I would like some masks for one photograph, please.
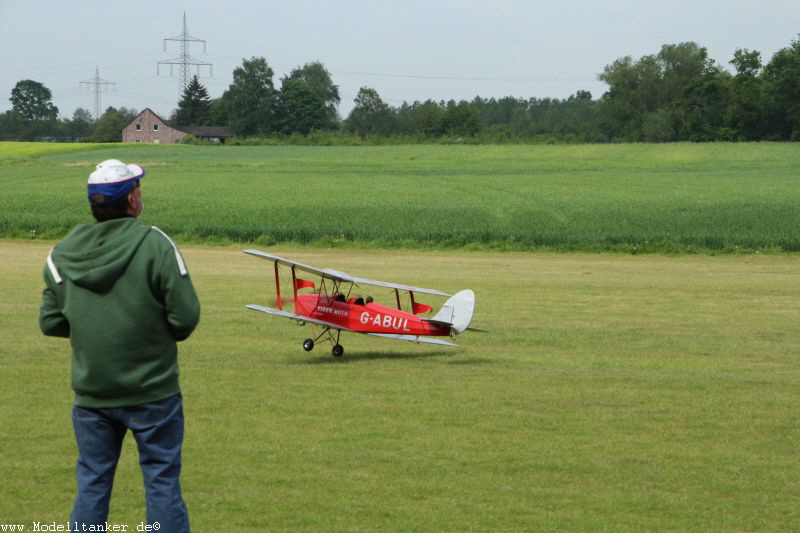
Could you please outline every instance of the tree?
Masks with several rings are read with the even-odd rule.
[[[184,91],[183,95],[173,119],[176,125],[207,125],[210,119],[211,101],[206,88],[200,83],[196,74]]]
[[[656,107],[654,97],[659,80],[658,70],[653,56],[646,56],[635,62],[632,57],[626,56],[605,67],[603,73],[598,76],[599,80],[608,84],[609,88],[601,99],[601,112],[607,124],[610,136],[623,140],[639,141],[643,124],[646,113],[655,111]]]
[[[483,126],[490,128],[494,126],[506,126],[510,124],[517,113],[526,111],[528,106],[525,99],[508,96],[499,99],[491,98],[487,100],[478,96],[471,102],[474,108],[479,112]]]
[[[405,135],[411,135],[415,132],[414,121],[414,115],[416,107],[420,104],[417,102],[410,104],[404,101],[401,106],[395,109],[396,117],[397,115],[398,131],[399,133]]]
[[[446,134],[460,136],[473,136],[481,131],[480,113],[468,102],[463,100],[456,104],[455,100],[450,100],[442,116],[441,122],[443,130]]]
[[[220,104],[231,128],[239,135],[267,134],[274,131],[274,118],[276,99],[277,95],[274,87],[273,78],[274,73],[263,57],[254,57],[249,60],[244,59],[241,67],[234,69],[232,83],[222,97]]]
[[[590,91],[580,90],[566,99],[552,101],[547,113],[544,134],[556,139],[573,142],[594,142],[606,140],[599,127],[597,116],[597,101],[593,100]]]
[[[443,133],[442,122],[442,117],[443,113],[441,108],[434,100],[428,100],[423,103],[415,102],[412,106],[412,120],[414,133],[426,136],[439,136]]]
[[[128,125],[130,121],[123,112],[113,107],[109,107],[103,115],[98,121],[94,132],[91,137],[92,142],[121,142],[122,138],[122,130]]]
[[[54,120],[58,114],[58,108],[52,104],[52,94],[50,90],[41,83],[31,80],[23,80],[18,82],[12,90],[10,100],[12,102],[13,110],[24,120],[32,121],[35,120]]]
[[[90,111],[79,107],[74,112],[71,120],[66,120],[67,132],[68,136],[72,139],[88,139],[94,130],[95,122]]]
[[[674,140],[680,128],[682,117],[681,110],[673,105],[693,83],[697,82],[705,73],[714,73],[720,70],[708,56],[706,49],[692,42],[663,45],[658,54],[645,56],[636,62],[629,56],[617,60],[605,68],[599,79],[609,84],[609,89],[603,96],[600,103],[600,110],[612,137],[625,140],[639,141],[644,139],[646,126],[649,139],[657,132],[656,139],[661,140]]]
[[[328,124],[324,103],[320,96],[301,80],[288,78],[283,78],[278,105],[278,116],[279,130],[287,134],[298,132],[307,136],[311,131],[324,129]]]
[[[139,111],[134,108],[129,108],[122,106],[118,110],[124,118],[127,126],[133,119],[139,115]]]
[[[686,83],[680,96],[673,100],[671,108],[679,118],[678,127],[679,138],[695,141],[734,140],[739,136],[730,126],[729,118],[731,83],[731,75],[710,62],[703,71],[695,75]]]
[[[734,133],[735,138],[745,140],[760,140],[765,132],[764,113],[764,84],[761,75],[763,66],[759,52],[742,49],[737,49],[734,53],[734,57],[730,62],[735,68],[737,72],[731,81],[730,96],[726,122]]]
[[[729,63],[735,66],[737,72],[737,76],[742,77],[753,78],[757,77],[762,69],[761,54],[757,51],[752,51],[745,49],[737,49],[734,53],[734,57]]]
[[[210,101],[210,106],[207,125],[216,126],[225,126],[229,125],[229,120],[226,107],[225,102],[221,97]]]
[[[15,111],[11,110],[4,113],[0,114],[0,140],[16,141],[17,140],[24,140],[26,131],[26,123]]]
[[[397,115],[391,107],[382,100],[376,90],[368,87],[361,87],[354,101],[355,105],[345,121],[345,127],[348,131],[356,133],[362,136],[373,135],[388,136],[397,131],[398,127]]]
[[[764,68],[763,75],[765,86],[765,103],[768,119],[775,134],[779,138],[785,140],[800,140],[800,39],[792,42],[790,46],[782,49],[775,53],[770,61]]]
[[[699,79],[705,74],[715,74],[720,70],[713,60],[708,57],[707,49],[691,42],[663,45],[656,58],[660,72],[662,89],[660,96],[662,106],[675,101],[691,84]]]
[[[292,70],[287,78],[302,84],[315,94],[319,100],[320,111],[314,110],[313,115],[322,117],[315,129],[333,130],[337,127],[339,119],[337,109],[340,99],[338,88],[333,82],[330,74],[321,62],[311,62]]]

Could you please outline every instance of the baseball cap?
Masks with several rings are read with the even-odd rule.
[[[98,164],[95,171],[90,174],[88,181],[88,195],[90,202],[94,205],[102,205],[118,201],[132,190],[137,180],[141,179],[146,173],[141,166],[134,164],[127,164],[115,159],[108,159]],[[91,199],[95,195],[102,195],[102,201],[94,201],[100,198]]]

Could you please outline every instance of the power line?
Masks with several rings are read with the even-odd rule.
[[[146,57],[151,57],[158,54],[141,54],[133,56],[119,57],[107,60],[91,61],[69,64],[61,64],[50,66],[44,66],[29,68],[5,70],[0,70],[0,74],[26,73],[43,74],[58,74],[72,72],[75,70],[60,70],[69,67],[79,67],[89,65],[93,62],[97,63],[104,64],[104,68],[120,68],[120,66],[108,66],[107,63],[113,61],[118,61]],[[132,65],[147,64],[145,63],[136,63]],[[54,70],[56,72],[49,72]]]
[[[563,77],[547,76],[523,78],[501,77],[477,77],[455,76],[396,73],[387,73],[360,71],[340,70],[335,69],[328,69],[331,74],[344,75],[378,77],[439,80],[460,81],[503,82],[523,83],[586,81],[595,81],[595,77],[567,76]],[[209,55],[209,57],[220,59],[233,61],[235,58],[228,56]],[[289,65],[280,63],[270,63],[270,66],[281,68],[293,68]]]
[[[163,98],[154,97],[151,95],[138,95],[133,93],[123,92],[117,91],[117,94],[129,98],[142,101],[149,102],[156,102],[164,104],[174,105],[173,101]]]
[[[371,76],[378,77],[442,80],[464,81],[512,82],[553,82],[576,81],[587,81],[594,80],[594,78],[578,77],[544,77],[522,78],[510,78],[476,77],[442,76],[431,75],[399,74],[352,71],[343,71],[332,71],[335,73],[345,75]]]
[[[180,92],[182,95],[189,83],[189,72],[191,66],[196,66],[198,75],[200,71],[200,66],[209,66],[211,75],[213,78],[213,65],[210,63],[199,61],[190,55],[189,46],[189,42],[203,42],[204,54],[206,53],[206,41],[192,36],[188,32],[185,11],[183,17],[183,26],[182,33],[178,36],[164,39],[163,46],[166,52],[166,41],[177,41],[181,43],[180,48],[181,52],[179,57],[158,62],[157,71],[160,76],[160,64],[166,64],[170,65],[170,75],[172,75],[174,65],[179,66],[179,74]]]
[[[81,88],[84,85],[94,87],[94,114],[95,120],[99,120],[100,116],[100,96],[101,88],[105,89],[106,86],[114,86],[115,84],[99,77],[99,67],[96,67],[96,74],[93,79],[81,81],[80,84]]]

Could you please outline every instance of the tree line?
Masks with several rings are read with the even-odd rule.
[[[609,88],[599,99],[583,89],[567,98],[474,98],[470,101],[417,101],[394,107],[385,102],[374,88],[361,87],[346,118],[338,115],[340,97],[329,71],[319,62],[308,63],[291,71],[275,86],[273,70],[263,56],[246,59],[234,69],[232,83],[219,99],[211,99],[205,87],[194,76],[168,121],[173,125],[208,125],[229,127],[236,136],[253,140],[323,133],[357,136],[363,139],[411,142],[444,139],[471,142],[655,142],[684,141],[800,141],[800,40],[794,40],[764,64],[760,52],[738,48],[729,62],[732,72],[708,56],[707,49],[693,42],[663,45],[657,53],[635,59],[628,55],[606,66],[599,77]],[[12,110],[0,115],[0,140],[83,140],[107,142],[120,140],[121,131],[136,115],[136,110],[109,108],[97,122],[86,109],[77,109],[71,118],[59,118],[49,90],[39,82],[22,79],[11,92]]]

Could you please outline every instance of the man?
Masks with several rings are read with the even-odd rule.
[[[145,485],[148,524],[168,533],[189,532],[188,515],[179,484],[183,435],[183,416],[176,342],[188,338],[199,321],[200,306],[182,256],[168,236],[156,228],[144,225],[138,219],[143,209],[140,182],[145,173],[140,166],[111,159],[99,163],[88,179],[88,196],[96,224],[79,224],[50,252],[44,271],[45,284],[39,320],[43,334],[69,338],[72,346],[72,385],[75,395],[72,417],[79,455],[76,470],[78,490],[70,521],[79,525],[105,525],[115,470],[125,433],[130,429],[137,443]]]

